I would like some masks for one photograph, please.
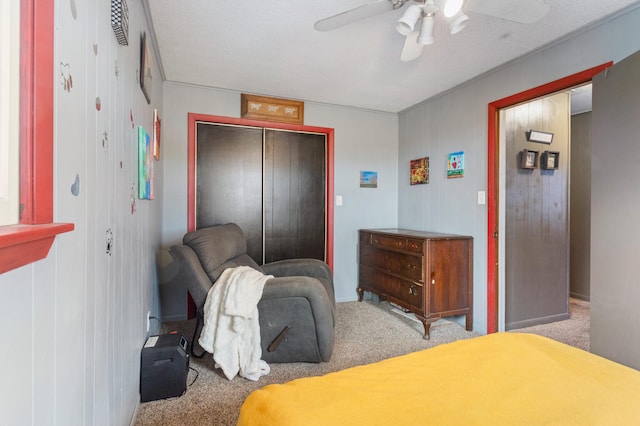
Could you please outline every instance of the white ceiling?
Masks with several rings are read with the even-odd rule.
[[[366,4],[369,0],[300,0],[294,1],[254,0],[144,0],[145,6],[151,19],[164,80],[228,89],[246,93],[280,97],[392,112],[398,112],[450,89],[476,76],[526,54],[619,11],[640,4],[638,0],[541,0],[550,5],[550,12],[540,21],[533,24],[520,24],[484,15],[468,13],[470,20],[466,28],[456,35],[449,35],[443,22],[436,22],[435,43],[425,47],[421,57],[411,63],[399,60],[404,38],[395,31],[394,25],[407,6],[327,32],[316,31],[313,24],[318,20]]]

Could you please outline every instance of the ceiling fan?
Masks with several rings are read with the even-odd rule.
[[[404,45],[401,55],[401,61],[407,61],[414,60],[421,55],[423,47],[434,42],[435,18],[441,11],[448,25],[450,34],[456,34],[464,28],[470,19],[464,12],[469,12],[486,15],[507,20],[526,24],[535,22],[545,16],[549,9],[549,5],[539,0],[375,0],[375,1],[320,20],[315,23],[314,28],[319,31],[328,31],[386,12],[399,9],[406,5],[410,4],[404,14],[396,23],[396,30],[405,37]]]

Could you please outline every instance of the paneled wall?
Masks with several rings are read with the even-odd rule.
[[[506,109],[501,125],[505,133],[504,143],[506,148],[505,169],[505,301],[505,329],[520,328],[569,318],[569,189],[568,185],[569,167],[569,127],[570,121],[569,96],[566,92],[553,95]],[[542,144],[527,140],[526,133],[532,129],[552,133],[554,138],[551,144]],[[557,170],[543,169],[543,151],[559,152]],[[525,169],[521,167],[523,149],[538,152],[534,169]]]
[[[140,1],[129,1],[129,46],[119,46],[110,25],[110,1],[55,0],[55,53],[54,62],[55,96],[54,221],[75,223],[75,231],[58,236],[48,257],[36,263],[0,275],[0,321],[3,325],[6,348],[0,352],[0,425],[126,425],[132,421],[139,401],[139,375],[140,351],[146,338],[147,311],[157,316],[155,254],[160,241],[161,221],[163,161],[155,163],[155,201],[137,199],[138,165],[138,125],[152,133],[153,109],[162,107],[162,87],[157,67],[152,63],[153,82],[148,105],[139,85],[141,31],[149,31]]]
[[[542,50],[528,54],[519,59],[473,79],[442,95],[428,100],[399,113],[399,166],[398,209],[399,227],[467,234],[474,237],[474,329],[480,332],[486,330],[487,283],[487,206],[478,204],[478,191],[487,191],[487,107],[489,103],[609,61],[619,61],[640,49],[638,30],[640,26],[640,6],[636,5],[618,16],[613,17]],[[431,184],[410,186],[408,180],[409,160],[429,155],[431,166]],[[446,154],[457,151],[465,151],[465,177],[461,179],[446,179]],[[504,328],[504,288],[500,292],[500,322]]]
[[[590,270],[591,182],[591,112],[571,115],[571,141],[570,210],[570,295],[581,300],[590,300]]]
[[[337,301],[351,301],[357,299],[357,232],[359,228],[376,227],[392,227],[397,225],[397,178],[398,126],[396,114],[378,112],[309,102],[305,102],[305,125],[334,128],[334,193],[343,197],[343,205],[334,207],[334,280]],[[162,251],[158,254],[163,266],[161,284],[162,294],[175,294],[172,300],[178,302],[166,309],[172,318],[179,319],[186,315],[186,291],[180,283],[171,282],[175,272],[166,249],[181,240],[187,228],[187,113],[191,112],[232,117],[240,117],[240,93],[236,92],[167,82],[164,87],[165,102],[164,107],[167,120],[163,121],[164,173],[165,190]],[[378,171],[378,188],[359,188],[360,171]]]

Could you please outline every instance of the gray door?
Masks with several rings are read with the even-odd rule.
[[[598,354],[634,368],[640,369],[640,317],[638,305],[640,301],[640,222],[639,218],[640,206],[640,51],[618,63],[593,79],[591,215],[591,352]]]

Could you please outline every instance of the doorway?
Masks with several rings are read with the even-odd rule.
[[[500,182],[506,177],[500,174],[500,136],[502,131],[500,117],[502,111],[507,108],[577,86],[591,81],[592,77],[611,66],[611,62],[601,65],[544,85],[493,102],[488,105],[488,207],[487,288],[487,333],[505,331],[505,280],[501,274],[504,269],[500,264],[500,260],[505,259],[504,244],[504,217],[500,216],[501,208],[504,204],[504,193],[500,191]]]
[[[504,283],[504,322],[506,331],[568,319],[569,315],[569,179],[570,96],[566,90],[502,109],[500,116],[500,142],[501,175],[499,191],[502,195],[500,199],[500,252],[504,254],[500,272],[500,281]]]

